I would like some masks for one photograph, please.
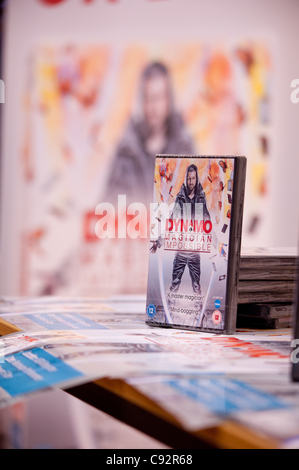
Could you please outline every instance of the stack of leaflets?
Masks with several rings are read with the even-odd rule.
[[[216,437],[224,434],[223,447],[233,447],[230,436],[236,436],[231,424],[241,425],[240,436],[244,435],[244,427],[257,434],[260,447],[268,448],[264,438],[277,441],[277,447],[299,447],[299,416],[298,387],[290,381],[292,331],[288,329],[276,331],[270,330],[241,331],[233,335],[221,335],[198,331],[188,331],[171,328],[154,328],[144,323],[145,296],[116,296],[112,298],[98,298],[81,297],[0,298],[0,334],[5,334],[0,339],[0,409],[53,387],[68,389],[100,379],[116,380],[121,394],[122,386],[133,388],[132,393],[141,393],[140,408],[146,397],[171,416],[172,421],[192,435],[201,430],[212,430]],[[7,335],[9,324],[13,331],[22,330]],[[247,442],[246,433],[241,442]],[[4,332],[1,323],[5,323]]]
[[[242,249],[240,267],[238,293],[238,319],[237,323],[238,327],[261,328],[284,328],[292,326],[294,292],[295,286],[297,259],[297,248],[254,248],[252,249]]]

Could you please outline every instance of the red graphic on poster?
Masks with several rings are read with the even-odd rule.
[[[39,0],[43,3],[47,5],[55,5],[63,2],[66,0]]]

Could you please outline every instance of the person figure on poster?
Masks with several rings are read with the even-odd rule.
[[[129,122],[122,138],[118,144],[112,164],[106,193],[116,204],[118,195],[127,195],[127,204],[134,202],[141,202],[145,204],[152,202],[155,159],[156,154],[194,154],[194,149],[192,140],[186,131],[186,127],[180,114],[175,110],[170,75],[165,65],[158,61],[147,66],[143,73],[141,82],[139,115],[132,117]]]
[[[176,197],[172,218],[184,220],[184,211],[188,206],[188,212],[191,216],[192,221],[196,220],[197,210],[199,204],[202,204],[202,215],[204,221],[210,220],[210,214],[207,207],[206,196],[200,182],[199,181],[197,165],[192,164],[187,168],[185,180],[181,188]],[[201,296],[201,292],[200,277],[201,273],[200,260],[200,253],[196,251],[177,251],[174,258],[172,274],[172,282],[170,288],[170,293],[174,293],[178,292],[186,266],[188,266],[194,295]],[[152,242],[151,253],[156,253],[157,249],[161,247],[164,243],[163,237],[159,237],[156,241]]]

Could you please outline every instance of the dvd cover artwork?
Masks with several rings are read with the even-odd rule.
[[[227,332],[227,315],[236,314],[237,304],[236,265],[241,245],[235,245],[230,257],[232,241],[241,239],[241,223],[232,220],[232,205],[236,196],[238,200],[238,217],[242,217],[245,176],[238,195],[234,194],[236,185],[234,178],[237,158],[242,158],[246,161],[245,157],[196,157],[174,156],[157,156],[156,160],[154,186],[154,202],[151,206],[151,225],[148,287],[146,313],[147,317],[146,322],[152,326],[174,327],[217,332]],[[227,307],[228,300],[235,303],[232,309]],[[234,289],[235,295],[229,295],[229,289]],[[232,234],[232,221],[234,225]]]

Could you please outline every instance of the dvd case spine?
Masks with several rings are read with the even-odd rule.
[[[228,277],[228,283],[226,297],[226,315],[225,328],[224,332],[227,334],[234,334],[236,329],[238,298],[238,289],[240,262],[241,242],[242,237],[243,213],[245,192],[246,172],[246,167],[247,161],[245,157],[237,157],[235,160],[234,168],[235,167],[234,191],[232,204],[230,242],[229,240],[230,247],[228,259],[228,268],[229,272]]]
[[[293,307],[293,340],[291,343],[291,360],[292,364],[291,371],[291,378],[293,382],[299,382],[299,257],[297,257],[296,264],[297,264],[296,287],[294,294]]]

